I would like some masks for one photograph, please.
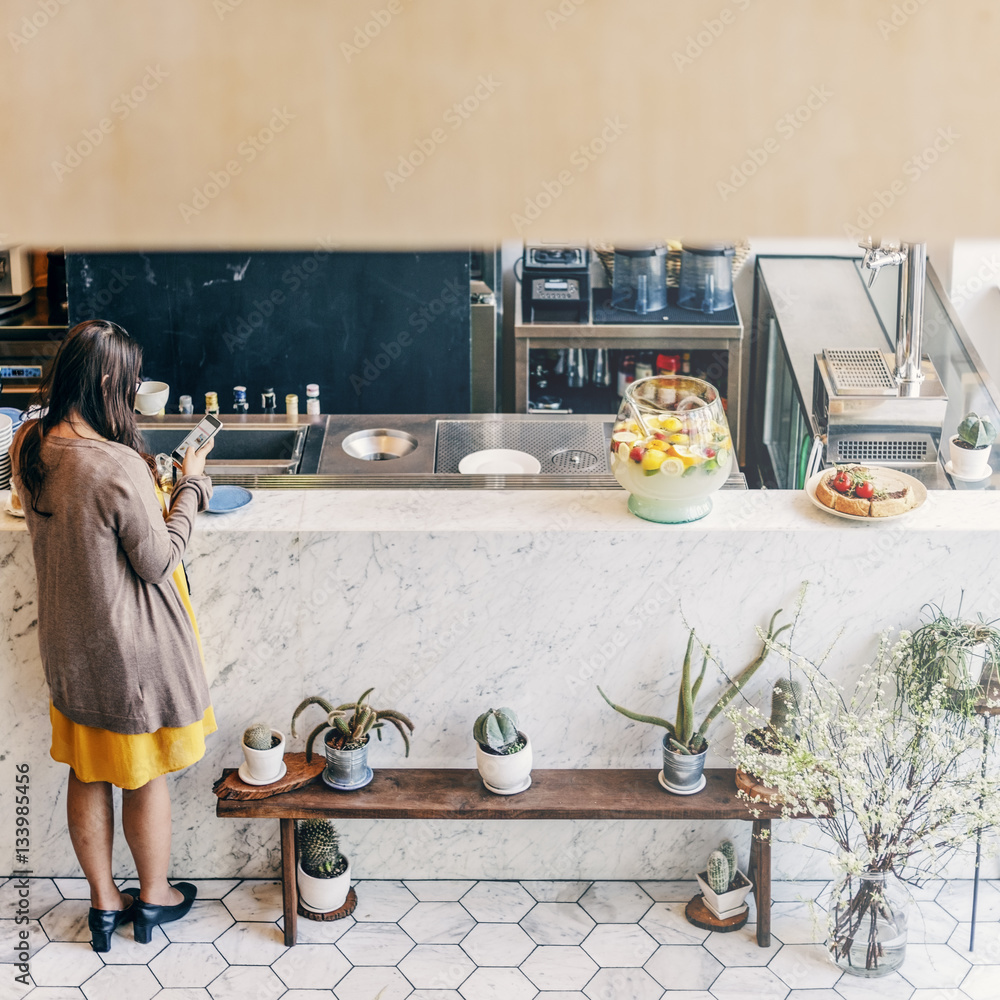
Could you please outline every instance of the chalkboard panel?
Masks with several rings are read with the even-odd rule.
[[[217,390],[222,411],[231,408],[233,385],[246,385],[252,413],[260,411],[260,390],[273,385],[282,412],[285,393],[297,392],[304,413],[306,383],[319,383],[323,413],[419,413],[468,412],[470,403],[469,253],[368,253],[319,250],[313,253],[289,252],[69,253],[67,259],[70,324],[98,316],[121,324],[144,348],[144,376],[165,381],[171,386],[169,409],[175,410],[179,394],[191,394],[197,412],[202,409],[206,390]]]

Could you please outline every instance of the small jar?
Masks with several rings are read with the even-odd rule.
[[[319,388],[318,384],[311,383],[306,386],[306,413],[310,415],[316,415],[320,414],[320,409]]]
[[[179,398],[179,405],[178,409],[180,414],[191,415],[193,414],[193,403],[191,395],[181,395]]]
[[[205,413],[218,416],[219,412],[218,393],[214,391],[210,391],[205,393]]]
[[[286,395],[285,400],[285,413],[289,416],[298,416],[299,410],[299,405],[298,394],[291,393]]]

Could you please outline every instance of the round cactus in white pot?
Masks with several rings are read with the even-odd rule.
[[[340,851],[337,831],[329,820],[321,819],[302,820],[298,825],[298,848],[297,881],[300,900],[306,908],[319,913],[333,912],[344,906],[350,889],[350,862]]]

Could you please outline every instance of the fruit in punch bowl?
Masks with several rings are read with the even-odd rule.
[[[710,496],[728,479],[733,459],[733,444],[718,389],[703,380],[684,375],[666,375],[638,379],[627,386],[612,432],[610,462],[614,477],[629,493],[628,509],[643,519],[663,523],[686,523],[706,516],[712,508]]]

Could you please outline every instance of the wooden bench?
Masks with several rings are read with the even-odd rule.
[[[216,816],[230,818],[272,818],[280,820],[285,945],[296,944],[297,905],[295,820],[309,818],[353,819],[564,820],[741,820],[753,823],[749,875],[754,884],[757,914],[757,942],[762,948],[770,945],[771,820],[780,817],[780,809],[764,804],[754,807],[755,817],[747,803],[737,796],[734,769],[707,769],[705,790],[691,796],[668,795],[658,784],[656,770],[630,769],[537,769],[532,772],[532,786],[524,792],[513,796],[498,796],[486,791],[475,769],[376,769],[373,781],[364,789],[347,793],[334,791],[319,782],[265,798],[246,800],[219,798]]]

